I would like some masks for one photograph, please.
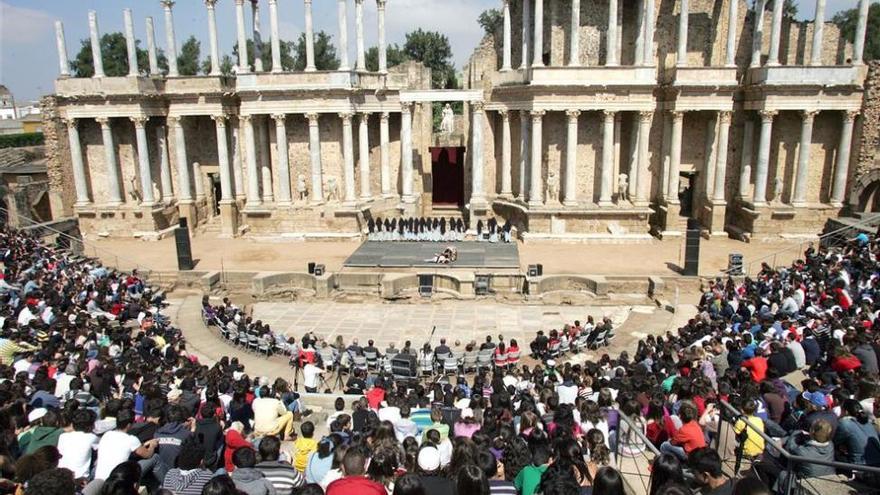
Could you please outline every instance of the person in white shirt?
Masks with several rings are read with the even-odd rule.
[[[80,409],[73,414],[72,423],[74,431],[62,433],[59,437],[57,447],[61,457],[57,467],[69,469],[73,474],[75,479],[88,478],[93,452],[98,444],[98,437],[92,433],[95,419],[94,413],[87,409]]]
[[[98,444],[96,469],[94,478],[106,480],[114,468],[120,464],[128,461],[133,453],[142,459],[140,463],[144,476],[151,471],[158,461],[158,457],[155,453],[159,440],[153,439],[142,444],[138,438],[128,433],[135,419],[133,411],[125,409],[119,412],[116,419],[117,429],[105,433]]]
[[[272,394],[272,392],[268,386],[264,386],[260,388],[260,397],[254,400],[252,404],[254,415],[254,424],[255,436],[260,437],[270,435],[276,435],[283,439],[291,436],[294,431],[293,418],[292,412],[288,411],[282,402]]]
[[[317,393],[319,384],[319,377],[323,374],[324,370],[312,363],[308,363],[303,367],[304,383],[306,392]]]

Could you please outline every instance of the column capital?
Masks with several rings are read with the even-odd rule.
[[[286,122],[286,114],[282,113],[278,113],[276,114],[272,114],[271,117],[274,121],[275,120],[276,124],[282,124]]]
[[[306,117],[308,119],[310,127],[311,126],[317,126],[319,122],[319,114],[317,113],[308,113],[307,112]]]
[[[239,6],[243,6],[245,0],[234,0],[235,4]]]
[[[108,128],[110,124],[110,122],[109,117],[98,117],[94,120],[103,128]]]
[[[509,111],[506,109],[500,109],[499,108],[498,113],[505,121],[508,120],[509,120]]]
[[[364,0],[354,0],[356,4],[363,4],[364,2]]]
[[[214,9],[219,0],[204,0],[205,6],[209,9]]]
[[[542,118],[546,113],[546,111],[542,110],[533,110],[529,112],[534,123],[535,122],[540,122]]]
[[[253,116],[249,114],[243,114],[238,116],[241,123],[247,124],[251,122]]]
[[[226,114],[216,114],[210,116],[213,121],[219,126],[225,126],[227,118],[228,118]]]
[[[164,9],[169,10],[175,5],[176,1],[177,0],[160,0],[160,4],[162,5]]]
[[[343,120],[343,123],[350,123],[353,116],[353,113],[345,112],[341,112],[337,115]]]
[[[312,4],[312,0],[304,0],[304,4],[311,6],[310,5]]]
[[[377,0],[377,8],[381,10],[384,9],[385,9],[387,0]]]
[[[279,0],[268,0],[268,3],[271,5],[277,5],[277,1]],[[256,4],[256,0],[254,3]]]
[[[149,119],[149,117],[140,116],[136,116],[134,117],[130,117],[130,119],[133,123],[136,129],[137,128],[144,128]]]
[[[608,121],[613,121],[616,117],[618,112],[614,110],[603,110],[603,115],[605,120]]]
[[[581,110],[575,109],[570,109],[572,110],[568,110],[565,112],[569,119],[572,120],[576,120],[581,114]]]
[[[855,110],[848,110],[845,114],[844,120],[849,123],[852,123],[859,116],[860,112],[861,111]]]
[[[470,102],[471,107],[474,112],[483,112],[485,109],[485,103],[482,101],[472,101],[474,102]]]
[[[66,117],[67,118],[62,118],[65,124],[69,129],[72,128],[76,128],[78,123],[78,118]]]
[[[685,112],[681,110],[674,110],[669,112],[674,122],[679,121],[683,121],[683,117]]]
[[[762,122],[767,122],[767,123],[771,122],[778,113],[778,111],[774,110],[761,110],[760,109],[759,114],[761,117]]]
[[[801,111],[801,115],[804,121],[812,122],[817,114],[819,113],[819,110],[811,109],[809,110],[805,110]]]
[[[721,123],[729,125],[731,123],[732,119],[732,112],[730,111],[719,111],[719,118]]]
[[[178,116],[167,116],[166,119],[166,124],[172,127],[179,127],[182,121],[182,117]]]
[[[387,123],[389,120],[390,116],[389,112],[384,112],[380,113],[380,120],[383,122]]]
[[[642,110],[644,111],[639,111],[639,119],[641,123],[650,122],[653,117],[654,112],[650,110]]]
[[[412,108],[412,103],[408,102],[402,102],[400,103],[401,107],[401,112],[404,114],[408,114],[411,112]]]

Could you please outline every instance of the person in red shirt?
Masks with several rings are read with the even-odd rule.
[[[844,347],[838,347],[835,351],[831,366],[834,371],[838,373],[845,373],[857,369],[861,367],[861,362],[856,356],[852,354]]]
[[[763,381],[766,377],[768,366],[768,361],[763,355],[763,351],[758,348],[754,357],[743,362],[741,366],[750,372],[752,380],[756,383]]]
[[[359,449],[349,449],[343,458],[342,465],[343,477],[331,483],[327,486],[326,495],[347,495],[351,494],[366,495],[387,495],[387,490],[383,485],[366,477],[365,474],[366,459]]]
[[[705,435],[703,431],[696,420],[697,414],[697,408],[691,401],[683,401],[679,408],[679,417],[683,425],[674,432],[669,441],[663,443],[660,448],[661,452],[673,454],[683,461],[686,460],[688,454],[696,449],[702,448],[706,446]]]

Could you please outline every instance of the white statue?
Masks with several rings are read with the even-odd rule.
[[[442,118],[440,126],[440,132],[443,134],[452,134],[454,131],[454,112],[451,107],[451,106],[448,102],[444,107],[442,111]]]
[[[132,198],[136,203],[140,203],[143,199],[140,189],[140,185],[136,176],[132,176],[130,179],[130,189],[131,189],[129,193]]]
[[[306,180],[303,174],[299,174],[297,177],[296,189],[299,195],[299,200],[305,200],[307,195],[308,195],[308,191],[307,187]]]
[[[774,194],[772,202],[778,203],[782,201],[781,200],[783,192],[784,182],[782,178],[777,176],[774,181]]]
[[[335,176],[327,176],[327,187],[326,196],[328,202],[335,201],[339,199],[339,192],[337,180]]]
[[[628,175],[625,173],[620,173],[618,177],[618,201],[628,201]]]
[[[559,181],[556,175],[553,171],[549,171],[548,174],[546,191],[547,201],[550,202],[559,202]]]

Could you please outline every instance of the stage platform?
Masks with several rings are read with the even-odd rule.
[[[361,268],[368,267],[391,268],[411,267],[440,268],[475,268],[520,269],[518,248],[516,243],[462,242],[394,242],[366,241],[345,261],[344,266]],[[427,261],[448,246],[455,246],[458,251],[458,258],[456,262],[448,264],[436,264]]]

